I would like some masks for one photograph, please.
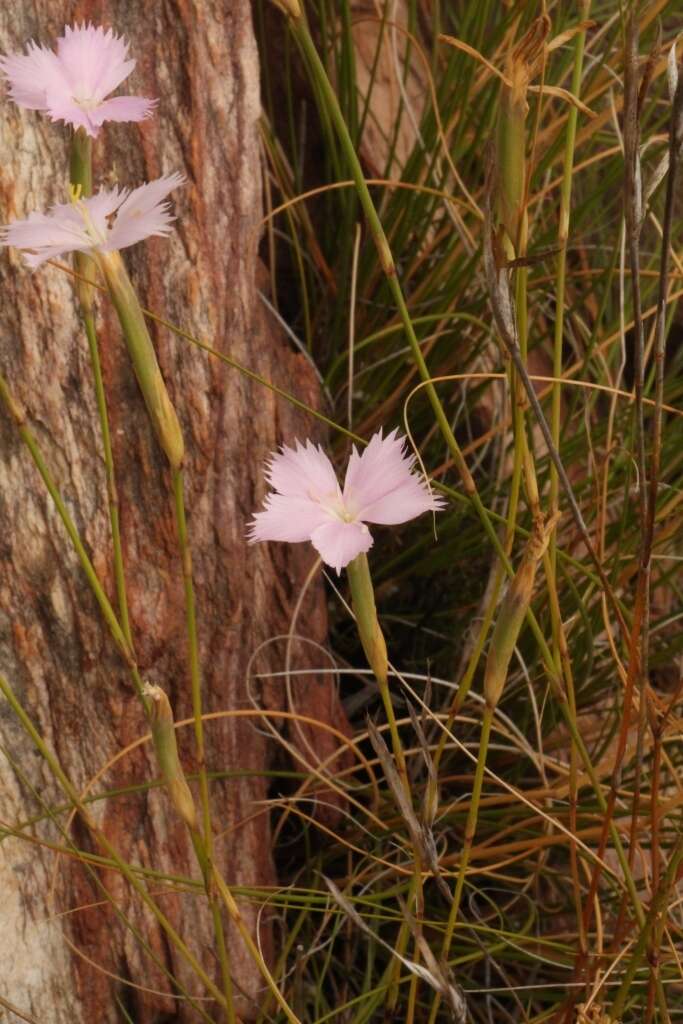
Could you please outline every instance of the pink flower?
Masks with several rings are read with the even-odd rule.
[[[105,99],[135,68],[135,60],[127,60],[128,45],[123,38],[108,30],[89,24],[65,28],[64,35],[57,40],[57,53],[29,41],[26,54],[11,54],[0,58],[0,71],[10,86],[10,97],[21,107],[46,112],[53,121],[62,120],[76,128],[83,128],[91,137],[96,137],[104,121],[141,121],[151,114],[156,101],[131,95]]]
[[[92,197],[65,204],[56,204],[45,214],[32,212],[26,220],[16,221],[0,229],[0,246],[12,246],[24,250],[26,262],[33,270],[48,259],[58,258],[69,252],[111,251],[127,247],[151,235],[166,235],[170,233],[173,220],[166,197],[175,188],[183,184],[185,179],[177,173],[157,179],[134,190],[123,189],[101,190]]]
[[[437,511],[444,507],[443,499],[431,495],[424,481],[412,472],[416,457],[406,453],[404,440],[395,430],[384,438],[380,429],[360,455],[354,446],[351,454],[342,491],[331,463],[321,448],[308,441],[303,446],[297,441],[295,450],[286,446],[271,457],[267,467],[267,479],[274,490],[266,498],[263,511],[256,513],[250,525],[249,539],[251,543],[270,540],[293,542],[311,541],[325,563],[336,569],[337,573],[358,555],[369,550],[374,542],[366,523],[390,525],[402,523],[430,510]]]

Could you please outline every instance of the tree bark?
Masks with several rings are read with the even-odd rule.
[[[255,284],[261,210],[258,68],[248,0],[173,0],[148,6],[128,0],[71,3],[21,0],[0,10],[0,50],[19,51],[31,37],[51,46],[66,24],[90,20],[126,35],[138,64],[125,91],[160,98],[156,116],[138,126],[106,125],[95,145],[95,181],[132,186],[176,169],[186,173],[187,185],[172,196],[178,218],[173,236],[137,245],[124,256],[145,305],[315,405],[319,390],[308,363],[265,323]],[[261,643],[288,630],[291,610],[314,556],[308,547],[246,546],[246,523],[263,496],[262,461],[280,441],[312,433],[312,423],[282,400],[167,330],[151,328],[160,363],[183,425],[187,449],[186,490],[198,607],[205,712],[248,710],[247,665]],[[118,655],[53,506],[9,418],[0,409],[0,665],[71,779],[82,790],[109,761],[148,730],[125,664]],[[25,838],[5,838],[0,854],[2,996],[50,1024],[123,1020],[116,998],[136,1022],[200,1019],[115,915],[81,862],[52,854],[41,842],[66,843],[54,822],[25,827]],[[112,602],[115,595],[103,460],[87,348],[69,277],[50,265],[31,275],[13,250],[0,258],[0,364],[27,414]],[[137,656],[145,677],[168,691],[177,719],[191,716],[182,580],[168,473],[151,431],[113,310],[101,299],[98,326],[113,437],[131,618]],[[207,760],[210,771],[245,771],[241,778],[211,784],[217,860],[230,883],[262,887],[276,882],[270,849],[266,770],[275,748],[255,718],[222,717],[207,724]],[[0,199],[3,222],[64,199],[68,176],[69,130],[3,100],[0,106]],[[158,871],[199,877],[183,826],[173,815],[162,789],[111,796],[92,805],[93,815],[125,859]],[[0,777],[0,819],[16,825],[64,799],[5,705],[0,707],[0,741],[7,758]],[[206,900],[160,883],[152,888],[166,914],[210,973],[218,977]],[[115,871],[101,871],[98,876],[162,963],[192,993],[207,994]],[[94,787],[95,792],[138,786],[158,775],[149,743],[121,756]],[[329,683],[317,680],[295,688],[297,710],[342,728],[344,717]],[[241,1011],[248,1015],[263,984],[231,930],[230,946]],[[299,622],[303,632],[322,643],[327,628],[324,597],[318,582],[309,589]],[[283,667],[283,646],[267,646],[256,663],[260,673]],[[323,759],[337,746],[329,732],[313,728],[306,737]],[[283,689],[275,680],[261,686],[260,700],[271,708],[283,707]],[[187,771],[195,769],[192,727],[180,731],[181,754]],[[98,852],[82,823],[70,828],[76,845]],[[241,907],[255,932],[256,906],[244,902]],[[268,950],[270,929],[261,921],[262,938]]]

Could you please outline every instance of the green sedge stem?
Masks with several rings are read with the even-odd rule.
[[[477,761],[470,805],[467,819],[463,846],[459,860],[459,866],[453,901],[451,906],[442,948],[444,954],[447,958],[457,920],[471,850],[476,832],[479,809],[494,713],[494,708],[487,703],[484,708]]]
[[[449,734],[459,711],[467,697],[473,681],[475,673],[481,658],[491,624],[493,620],[505,574],[503,566],[498,563],[496,570],[492,591],[474,646],[469,658],[467,666],[451,704],[444,729],[441,733],[434,756],[434,778],[429,781],[428,785],[429,801],[435,800],[440,765],[446,746]]]
[[[555,317],[553,347],[553,382],[551,392],[550,428],[555,449],[560,451],[564,327],[567,257],[578,110],[574,104],[570,104],[567,113],[563,173],[560,196],[558,235],[559,249],[555,287]],[[557,588],[557,569],[558,549],[556,532],[552,532],[546,557],[546,576],[551,594],[550,609],[553,637],[553,653],[558,663],[562,665],[568,701],[568,713],[575,721],[576,707],[573,675],[563,639],[563,626]],[[581,88],[586,33],[584,29],[577,33],[574,42],[574,60],[570,92],[578,98]],[[577,917],[579,923],[579,951],[585,952],[586,944],[580,900],[576,844],[572,844],[570,857]],[[576,819],[578,758],[576,745],[572,738],[570,753],[569,794],[572,822]],[[549,473],[549,511],[552,516],[559,508],[559,478],[555,464],[551,459]],[[579,0],[579,20],[586,22],[590,14],[591,0]]]
[[[555,379],[552,385],[551,428],[554,443],[559,450],[561,426],[561,380],[563,369],[564,312],[566,285],[567,246],[569,230],[574,158],[578,111],[571,103],[568,108],[563,175],[560,198],[558,238],[560,249],[557,262],[554,339],[553,350],[553,375]],[[572,94],[578,98],[580,93],[586,33],[584,29],[576,34],[574,61],[571,88]],[[550,515],[557,511],[559,499],[559,480],[556,467],[550,462]],[[592,0],[581,0],[579,15],[581,21],[588,20]],[[556,536],[550,538],[549,548],[550,560],[555,571],[557,555]]]

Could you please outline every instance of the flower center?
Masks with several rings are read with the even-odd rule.
[[[87,235],[95,246],[106,244],[106,230],[101,230],[95,225],[91,216],[85,203],[81,198],[81,185],[75,187],[71,185],[70,192],[71,202],[82,218],[84,228]]]
[[[75,103],[83,110],[87,112],[91,111],[98,107],[101,101],[98,98],[90,96],[84,96],[74,95],[72,98]]]
[[[347,509],[344,504],[341,492],[338,489],[336,492],[320,495],[309,492],[309,496],[326,510],[331,515],[342,522],[349,523],[354,522],[357,517]]]

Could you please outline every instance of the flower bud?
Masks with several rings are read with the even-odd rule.
[[[347,572],[351,593],[353,609],[361,642],[368,661],[380,685],[386,685],[388,678],[388,658],[385,640],[378,621],[374,597],[374,592],[366,554],[361,553],[347,565]]]
[[[179,422],[158,365],[156,355],[138,299],[118,251],[97,252],[98,263],[106,281],[113,304],[117,312],[134,369],[156,436],[173,469],[180,469],[184,454],[184,442]]]
[[[198,831],[198,821],[194,801],[179,759],[172,710],[166,694],[160,687],[146,683],[143,689],[143,695],[148,701],[152,736],[158,763],[172,804],[175,810],[193,832]]]

